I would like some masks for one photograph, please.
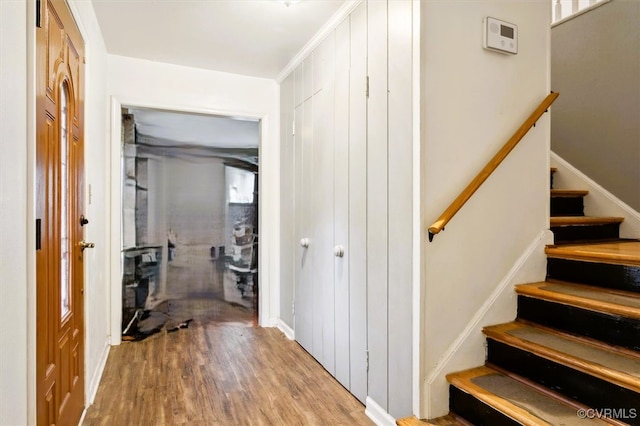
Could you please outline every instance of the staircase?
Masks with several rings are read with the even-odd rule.
[[[552,177],[551,202],[551,229],[554,233],[555,245],[547,247],[547,281],[515,286],[518,297],[518,318],[510,323],[486,327],[482,330],[487,337],[488,354],[485,366],[452,374],[446,377],[450,383],[450,415],[429,421],[421,421],[414,418],[398,420],[399,425],[565,425],[640,425],[640,241],[619,239],[619,226],[623,219],[614,217],[585,217],[583,200],[588,191],[554,189]]]

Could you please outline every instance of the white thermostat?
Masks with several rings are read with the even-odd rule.
[[[487,17],[484,21],[484,34],[483,47],[488,50],[506,54],[517,54],[518,50],[518,29],[516,25],[495,18]]]

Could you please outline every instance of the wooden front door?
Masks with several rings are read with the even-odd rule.
[[[83,76],[84,44],[67,4],[62,0],[41,0],[37,11],[36,124],[36,214],[37,326],[36,339],[37,425],[77,425],[84,407],[84,323],[82,221],[84,183],[83,178],[83,115],[84,99]]]

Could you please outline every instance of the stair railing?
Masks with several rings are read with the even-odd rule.
[[[552,26],[560,21],[564,21],[579,15],[609,2],[611,0],[590,0],[586,1],[578,0],[551,0],[552,6]]]
[[[542,115],[546,112],[548,108],[556,99],[560,94],[551,92],[517,130],[506,143],[458,196],[444,211],[436,221],[428,228],[429,240],[431,242],[434,236],[444,229],[448,223],[484,182],[496,169],[501,163],[535,124]]]

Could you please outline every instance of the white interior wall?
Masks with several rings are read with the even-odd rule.
[[[549,78],[549,56],[550,8],[548,2],[460,1],[431,0],[421,3],[421,44],[422,90],[421,117],[423,161],[423,242],[424,312],[421,326],[423,365],[420,417],[434,417],[448,412],[448,388],[443,375],[454,370],[483,364],[485,355],[480,340],[474,341],[472,351],[456,342],[477,313],[482,312],[490,296],[529,247],[542,238],[542,233],[548,226],[549,115],[544,116],[457,215],[430,244],[427,239],[426,229],[500,148],[550,91]],[[519,54],[511,56],[482,49],[482,21],[487,15],[517,24],[519,32]],[[491,318],[506,321],[513,319],[513,305],[498,304],[502,309]],[[544,268],[538,267],[540,278],[544,278]],[[456,366],[446,364],[454,358]],[[452,355],[458,350],[461,358]]]
[[[0,5],[0,53],[1,75],[0,119],[2,155],[0,159],[0,209],[2,213],[0,224],[0,319],[0,347],[12,349],[0,351],[0,418],[4,424],[35,424],[35,291],[34,232],[30,224],[34,223],[35,123],[35,100],[29,98],[33,92],[35,73],[35,9],[31,2],[3,1]],[[107,346],[109,307],[105,302],[107,294],[108,271],[106,267],[109,254],[108,245],[107,197],[109,182],[106,176],[106,126],[107,122],[106,97],[106,52],[91,3],[71,0],[69,3],[86,45],[85,87],[85,179],[87,186],[85,215],[91,221],[86,229],[85,240],[96,243],[96,249],[85,252],[85,318],[87,330],[85,338],[85,388],[87,401],[91,399],[95,391],[108,350]]]
[[[294,324],[293,301],[295,300],[294,287],[295,252],[297,245],[295,239],[296,233],[293,225],[295,221],[295,201],[294,162],[295,155],[294,148],[293,126],[294,120],[294,94],[295,74],[293,71],[281,84],[280,101],[281,113],[281,139],[280,144],[281,160],[281,176],[280,180],[282,197],[280,209],[281,213],[280,222],[289,226],[281,226],[281,253],[280,308],[279,313],[281,328],[293,330]]]
[[[640,2],[616,0],[552,27],[552,81],[554,88],[562,94],[556,103],[552,128],[552,148],[559,155],[636,211],[640,210],[640,106]]]
[[[27,97],[28,93],[27,38],[27,2],[0,1],[0,94],[0,151],[0,209],[1,213],[0,228],[0,349],[0,419],[7,424],[27,424],[28,390],[28,327],[33,327],[35,323],[28,321],[27,304],[29,277],[27,259],[28,241],[28,218],[32,218],[34,214],[28,215],[28,190]]]
[[[113,281],[109,274],[109,259],[113,252],[109,245],[109,194],[110,186],[108,170],[109,146],[107,137],[108,119],[108,104],[106,88],[106,79],[107,53],[94,10],[90,2],[79,0],[73,0],[69,3],[85,43],[86,64],[85,70],[85,215],[90,221],[85,228],[85,241],[95,242],[95,248],[84,252],[85,272],[85,394],[87,405],[92,402],[98,387],[109,349],[109,283]]]
[[[279,127],[279,92],[277,83],[271,80],[198,69],[113,55],[108,56],[108,91],[112,99],[112,118],[111,139],[112,143],[111,160],[112,203],[111,208],[112,222],[111,247],[120,247],[119,222],[120,207],[118,199],[119,183],[119,166],[113,164],[119,157],[119,108],[122,104],[163,109],[255,118],[260,119],[260,226],[261,240],[259,262],[261,283],[260,302],[260,325],[267,326],[275,324],[279,306],[278,286],[279,278]],[[116,296],[121,291],[117,281],[112,290],[112,334],[119,330],[120,307]],[[113,274],[119,273],[120,263],[112,262],[111,270]],[[119,339],[111,339],[116,344]]]

